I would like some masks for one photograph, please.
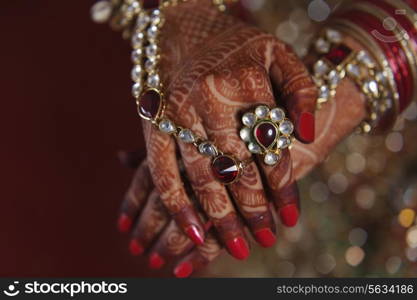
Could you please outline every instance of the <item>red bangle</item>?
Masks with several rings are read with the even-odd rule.
[[[417,12],[417,0],[404,0],[404,2],[410,6],[413,10]]]
[[[385,11],[386,12],[398,22],[402,28],[406,31],[410,38],[410,44],[413,48],[413,49],[417,54],[417,31],[416,27],[412,23],[405,15],[397,13],[397,8],[388,3],[385,2],[380,0],[364,0],[364,2],[369,2]]]
[[[399,42],[385,43],[375,37],[372,32],[375,30],[390,37],[393,33],[385,29],[379,19],[368,13],[358,10],[352,10],[337,16],[346,19],[356,24],[361,27],[369,33],[380,47],[386,57],[389,64],[393,72],[399,95],[399,101],[400,111],[402,111],[409,103],[411,99],[411,93],[413,86],[410,67],[407,62],[407,58]]]

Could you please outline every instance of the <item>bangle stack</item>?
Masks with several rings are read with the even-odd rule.
[[[333,56],[329,53],[337,53],[343,56],[342,52],[350,52],[344,58],[342,62],[334,66],[341,76],[345,72],[358,84],[368,100],[369,117],[362,125],[362,130],[368,132],[373,128],[386,129],[392,125],[397,115],[403,111],[412,101],[417,99],[417,90],[415,85],[417,81],[417,30],[414,6],[412,1],[384,0],[365,0],[350,3],[339,12],[331,22],[332,27],[356,39],[367,47],[367,51],[354,52],[346,46],[342,46],[322,35],[315,43],[315,48],[326,57]],[[322,63],[317,62],[314,68],[314,73],[318,80],[322,94],[319,103],[325,102],[335,94],[336,87],[328,82],[329,78],[320,74],[323,70]],[[355,76],[346,68],[353,62],[362,70],[361,77]],[[377,94],[365,86],[366,81],[372,83],[369,87],[380,92],[380,97],[374,98]],[[364,70],[363,56],[368,62],[373,60],[374,64],[369,64]],[[337,51],[333,46],[342,50]],[[327,80],[324,85],[321,83]]]

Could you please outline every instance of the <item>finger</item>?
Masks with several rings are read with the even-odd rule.
[[[281,152],[281,160],[274,166],[267,166],[263,163],[263,169],[265,177],[268,182],[268,192],[272,198],[277,211],[283,224],[289,227],[295,226],[298,221],[300,209],[298,188],[296,183],[294,180],[292,164],[290,153],[288,149],[286,149]]]
[[[128,151],[120,150],[117,155],[119,160],[121,164],[128,168],[135,169],[140,165],[141,161],[145,159],[146,155],[146,152],[142,149],[134,151]]]
[[[271,213],[269,208],[268,201],[265,194],[260,173],[256,164],[252,163],[245,167],[238,181],[229,185],[228,188],[232,195],[236,205],[254,237],[259,244],[264,247],[270,247],[274,245],[276,241],[275,229],[276,227]],[[247,150],[246,146],[238,136],[235,130],[228,131],[226,130],[220,131],[212,130],[211,134],[217,145],[226,153],[234,153],[237,159],[241,161],[245,161],[251,157],[251,153]],[[238,121],[233,121],[232,128],[239,128]]]
[[[185,169],[190,183],[196,197],[199,201],[203,210],[211,221],[215,227],[220,240],[225,244],[230,254],[234,257],[241,260],[246,259],[249,255],[249,247],[243,230],[243,226],[235,210],[225,187],[214,179],[211,169],[211,159],[198,153],[194,146],[190,144],[179,143],[180,152],[182,156]],[[206,135],[201,127],[197,129],[197,124],[192,128],[194,132],[199,132],[202,136]]]
[[[296,184],[293,179],[291,158],[288,149],[284,149],[281,153],[281,160],[274,166],[269,166],[265,164],[262,158],[258,156],[258,163],[266,180],[265,185],[268,192],[268,196],[273,199],[274,205],[278,211],[282,222],[287,226],[293,226],[297,223],[299,214],[299,208],[298,189]],[[258,80],[256,84],[260,87],[258,91],[253,98],[271,107],[276,106],[273,91],[270,80],[267,76],[257,76]],[[272,68],[266,53],[273,53],[274,45],[276,44],[275,39],[272,42],[268,39],[266,46],[263,44],[258,45],[256,53],[264,53],[256,57],[256,61],[267,70]],[[283,72],[279,75],[282,76]]]
[[[317,95],[318,95],[317,89],[307,69],[303,63],[289,46],[285,44],[276,42],[274,49],[274,57],[270,69],[270,76],[275,89],[279,91],[280,96],[284,102],[289,113],[290,119],[295,123],[295,134],[298,139],[305,143],[310,143],[314,141],[315,137],[315,119],[314,114],[316,106]]]
[[[118,221],[118,227],[121,232],[125,232],[129,231],[131,227],[133,222],[138,215],[144,203],[145,202],[152,187],[152,182],[149,174],[148,169],[147,161],[143,161],[136,171],[130,186],[127,191],[124,200],[122,204],[121,209],[120,215]]]
[[[141,255],[151,244],[160,233],[163,229],[170,219],[168,214],[165,208],[161,202],[158,194],[156,190],[153,190],[150,195],[135,227],[132,234],[131,240],[129,245],[129,249],[132,255]]]
[[[160,236],[155,244],[152,248],[150,252],[149,259],[149,267],[153,269],[159,269],[175,257],[183,255],[189,251],[194,245],[192,241],[184,234],[173,220],[172,220]]]
[[[212,74],[207,76],[203,86],[204,102],[210,105],[210,111],[217,113],[220,119],[206,120],[206,129],[209,135],[225,153],[233,153],[238,160],[245,161],[252,156],[246,145],[238,135],[242,125],[240,116],[258,103],[268,103],[272,108],[274,104],[270,81],[265,66],[246,59],[249,56],[254,57],[254,53],[246,53],[242,55],[236,55],[234,64],[240,66],[237,72],[224,74],[224,70],[233,70],[233,66],[222,65],[212,71]],[[276,242],[275,226],[265,193],[258,167],[254,164],[250,164],[245,168],[241,177],[238,181],[228,186],[238,208],[253,235],[260,245],[268,248]],[[260,49],[259,53],[266,52]]]
[[[239,181],[229,186],[229,188],[236,202],[240,212],[241,213],[253,236],[262,247],[272,247],[276,241],[276,228],[263,187],[260,175],[256,164],[252,163],[246,167]]]
[[[173,273],[178,278],[183,278],[188,277],[194,272],[202,269],[222,253],[222,248],[215,238],[213,234],[208,234],[204,244],[197,247],[193,250],[180,261],[175,267]]]
[[[159,193],[161,199],[168,211],[173,217],[181,229],[198,245],[204,243],[205,234],[203,225],[195,209],[186,193],[180,174],[176,156],[175,142],[171,137],[153,128],[146,120],[143,124],[145,131],[145,135],[147,143],[149,169],[154,183]]]

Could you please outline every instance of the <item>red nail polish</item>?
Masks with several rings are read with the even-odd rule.
[[[144,249],[142,245],[136,240],[131,240],[129,246],[130,253],[135,256],[141,255],[144,251]]]
[[[285,226],[292,227],[296,225],[299,217],[299,212],[297,206],[294,204],[289,204],[291,205],[284,206],[280,211],[280,215],[281,219]]]
[[[197,227],[193,225],[186,227],[185,231],[189,238],[197,245],[202,245],[204,242],[204,240]]]
[[[233,239],[226,242],[226,245],[231,254],[236,258],[240,260],[245,260],[249,255],[249,249],[247,244],[245,240],[241,237],[238,237]]]
[[[178,278],[185,278],[189,276],[193,271],[193,267],[191,263],[187,261],[180,263],[174,270],[174,275]]]
[[[151,254],[149,258],[149,267],[152,269],[160,269],[165,263],[164,259],[157,253],[155,252]]]
[[[314,116],[312,113],[308,112],[302,112],[298,120],[298,133],[299,137],[303,142],[307,142],[310,143],[314,141],[315,137],[315,121]]]
[[[270,228],[263,228],[263,229],[257,231],[255,234],[256,239],[261,246],[264,247],[270,247],[274,245],[276,241],[276,237],[274,233],[272,232]]]
[[[127,215],[123,214],[119,217],[118,223],[118,227],[120,232],[125,232],[129,231],[130,228],[132,224],[132,222],[131,220]]]

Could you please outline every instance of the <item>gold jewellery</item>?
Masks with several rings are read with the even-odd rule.
[[[215,144],[198,135],[190,129],[179,126],[164,116],[166,103],[159,71],[159,63],[161,55],[159,45],[161,29],[164,23],[164,16],[163,12],[165,8],[185,2],[187,0],[169,0],[161,1],[158,6],[150,9],[145,9],[140,1],[134,0],[101,1],[95,4],[92,9],[92,19],[100,23],[109,21],[112,28],[123,31],[124,38],[130,36],[132,48],[131,59],[134,65],[131,72],[131,78],[133,82],[132,94],[136,101],[138,112],[141,118],[151,121],[160,131],[175,137],[180,141],[194,145],[199,153],[212,158],[211,163],[211,168],[216,179],[225,184],[236,182],[240,177],[245,166],[251,162],[251,158],[245,161],[240,161],[232,155],[223,153]],[[268,124],[272,127],[264,132],[274,137],[273,144],[265,146],[261,143],[251,142],[250,152],[264,155],[264,162],[269,165],[275,165],[280,160],[280,150],[290,145],[292,140],[291,135],[293,128],[292,123],[286,119],[279,120],[279,124],[272,120],[265,119],[256,128],[258,136],[248,133],[247,139],[254,138],[259,142],[262,137],[258,133]],[[226,7],[226,0],[213,0],[213,4],[222,12]],[[254,114],[255,118],[273,116],[275,110],[262,105],[266,115],[262,116]],[[253,145],[260,147],[259,151],[254,151]],[[271,149],[278,144],[282,148]]]
[[[389,83],[389,74],[381,68],[369,54],[365,50],[355,51],[342,43],[342,36],[340,32],[334,29],[327,28],[323,30],[314,44],[315,51],[320,55],[320,59],[313,65],[313,78],[319,90],[319,96],[317,101],[318,109],[325,103],[334,98],[338,84],[346,77],[351,78],[365,95],[368,113],[368,117],[360,125],[359,130],[364,133],[369,133],[372,129],[376,127],[388,110],[393,109],[397,94],[396,90]]]
[[[265,105],[259,105],[253,111],[245,113],[242,117],[242,122],[244,126],[240,132],[240,136],[243,141],[247,143],[247,147],[250,152],[254,154],[259,154],[263,156],[264,163],[268,165],[275,165],[281,159],[281,151],[289,147],[292,143],[293,138],[292,134],[294,129],[292,122],[286,118],[285,113],[281,108],[276,107],[271,109]]]

